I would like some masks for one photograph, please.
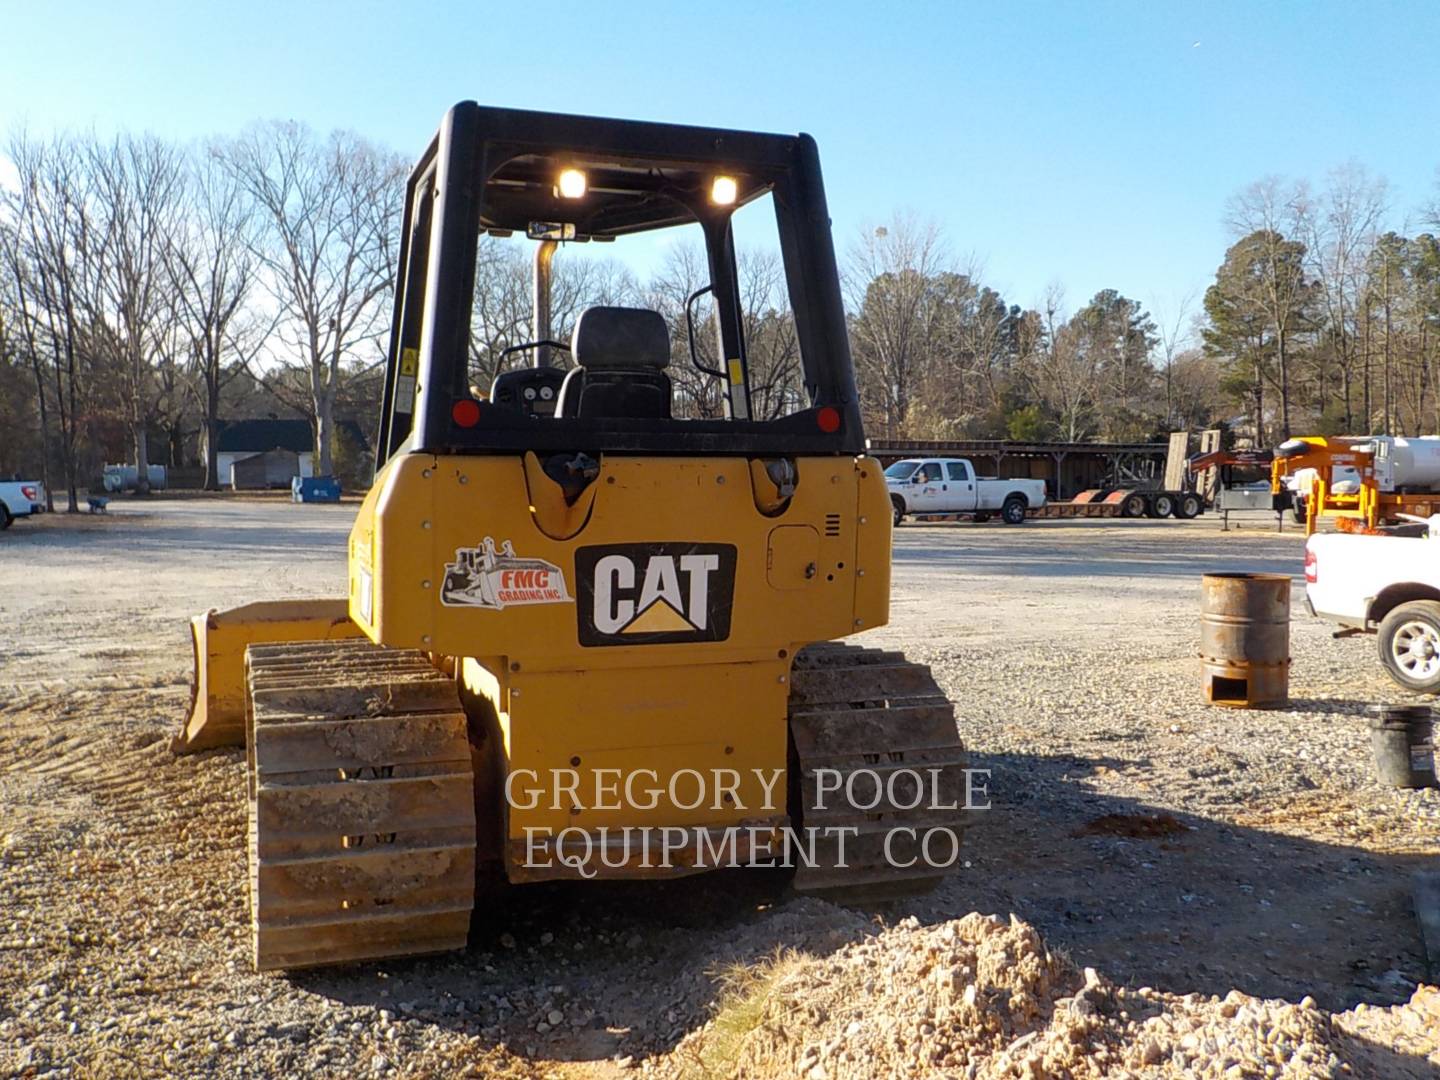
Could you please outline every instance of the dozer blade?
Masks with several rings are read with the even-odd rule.
[[[813,865],[798,863],[794,890],[842,903],[862,905],[924,895],[941,883],[948,870],[927,863],[920,845],[930,830],[945,830],[944,843],[935,845],[941,859],[955,855],[965,826],[966,754],[957,731],[953,707],[926,666],[907,661],[901,653],[825,642],[799,651],[792,668],[789,725],[797,766],[792,816],[822,839],[813,847]]]
[[[187,753],[215,747],[244,745],[245,731],[245,651],[248,645],[309,640],[350,639],[363,636],[363,631],[348,618],[348,602],[343,599],[262,601],[223,611],[212,610],[191,620],[194,667],[191,707],[182,730],[171,743],[176,753]]]

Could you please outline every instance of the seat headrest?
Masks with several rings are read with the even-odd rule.
[[[668,366],[670,358],[669,328],[659,313],[648,309],[596,306],[582,312],[575,326],[571,348],[572,357],[579,366],[587,368],[645,368],[662,369]]]

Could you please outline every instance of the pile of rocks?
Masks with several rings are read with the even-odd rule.
[[[714,1051],[728,1020],[723,1014],[685,1040],[672,1060],[684,1070],[752,1077],[804,1077],[810,1080],[903,1076],[1077,1078],[1131,1076],[1241,1077],[1433,1076],[1440,1063],[1440,991],[1422,986],[1404,1006],[1329,1014],[1308,997],[1297,1003],[1257,999],[1234,990],[1223,998],[1117,987],[1090,968],[1080,970],[1046,946],[1034,929],[1018,919],[974,914],[924,928],[913,918],[820,958],[793,953],[781,958],[748,990],[749,1002],[728,998],[723,1010],[756,1009],[754,1021],[720,1061]]]

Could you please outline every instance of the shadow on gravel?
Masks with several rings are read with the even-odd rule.
[[[1373,695],[1355,699],[1336,698],[1332,697],[1320,698],[1290,697],[1285,709],[1297,712],[1337,714],[1366,716],[1369,710],[1377,704],[1377,696]],[[1426,704],[1437,703],[1437,699],[1431,696],[1406,691],[1393,684],[1380,699],[1395,702]]]
[[[869,917],[815,901],[786,904],[789,874],[783,871],[735,870],[659,882],[546,883],[512,888],[472,923],[470,948],[461,956],[390,962],[367,967],[300,972],[287,976],[297,987],[351,1005],[391,1011],[396,1019],[419,1020],[480,1038],[484,1044],[505,1043],[512,1052],[544,1061],[591,1061],[666,1052],[708,1017],[720,990],[716,976],[731,963],[753,963],[790,947],[820,956],[865,936],[873,928]]]
[[[1209,572],[1254,572],[1283,573],[1299,579],[1301,572],[1299,549],[1259,557],[1249,550],[1200,550],[1184,553],[1154,544],[1097,539],[1097,546],[1086,551],[1081,562],[1074,552],[1013,544],[996,544],[989,539],[984,546],[964,546],[954,541],[941,545],[911,543],[894,548],[894,564],[897,571],[913,563],[935,570],[1006,577],[1073,578],[1078,575],[1108,577],[1178,578],[1193,582],[1198,591],[1198,575]]]
[[[1093,966],[1117,983],[1223,996],[1231,990],[1296,1002],[1309,995],[1331,1010],[1405,1001],[1424,974],[1423,948],[1409,900],[1409,873],[1421,859],[1388,856],[1233,825],[1088,791],[1083,782],[1099,768],[1129,764],[1114,758],[972,755],[972,767],[991,769],[994,807],[972,825],[963,855],[968,864],[933,896],[880,911],[887,923],[912,914],[929,924],[977,911],[1020,915],[1078,964]],[[874,932],[874,913],[846,911],[817,901],[787,901],[787,879],[781,872],[729,871],[666,882],[545,884],[514,888],[476,918],[466,954],[289,975],[295,986],[345,1004],[389,1011],[396,1021],[418,1022],[471,1037],[476,1056],[500,1045],[532,1062],[592,1061],[667,1052],[708,1018],[720,992],[716,976],[734,962],[752,963],[787,947],[822,956]],[[1356,1039],[1356,1061],[1374,1062],[1375,1075],[1423,1075],[1424,1063]]]
[[[972,754],[971,767],[991,769],[992,810],[977,814],[966,840],[968,865],[933,895],[906,908],[925,921],[937,921],[975,911],[1018,914],[1081,965],[1095,966],[1116,981],[1174,992],[1225,995],[1229,990],[1298,1001],[1308,994],[1329,1010],[1344,1010],[1359,1002],[1386,1005],[1405,1001],[1426,973],[1423,945],[1410,898],[1410,874],[1434,857],[1387,855],[1227,823],[1093,792],[1082,782],[1101,766],[1116,766],[1105,759]],[[1296,807],[1295,824],[1303,828],[1305,810]]]

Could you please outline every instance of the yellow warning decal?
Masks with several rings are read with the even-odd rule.
[[[727,362],[730,383],[738,385],[744,382],[744,374],[741,360],[737,358],[731,358]]]
[[[400,375],[415,377],[418,373],[418,350],[412,347],[402,348],[400,363]]]
[[[691,632],[697,629],[669,604],[663,600],[657,600],[622,629],[623,634],[641,633]]]

